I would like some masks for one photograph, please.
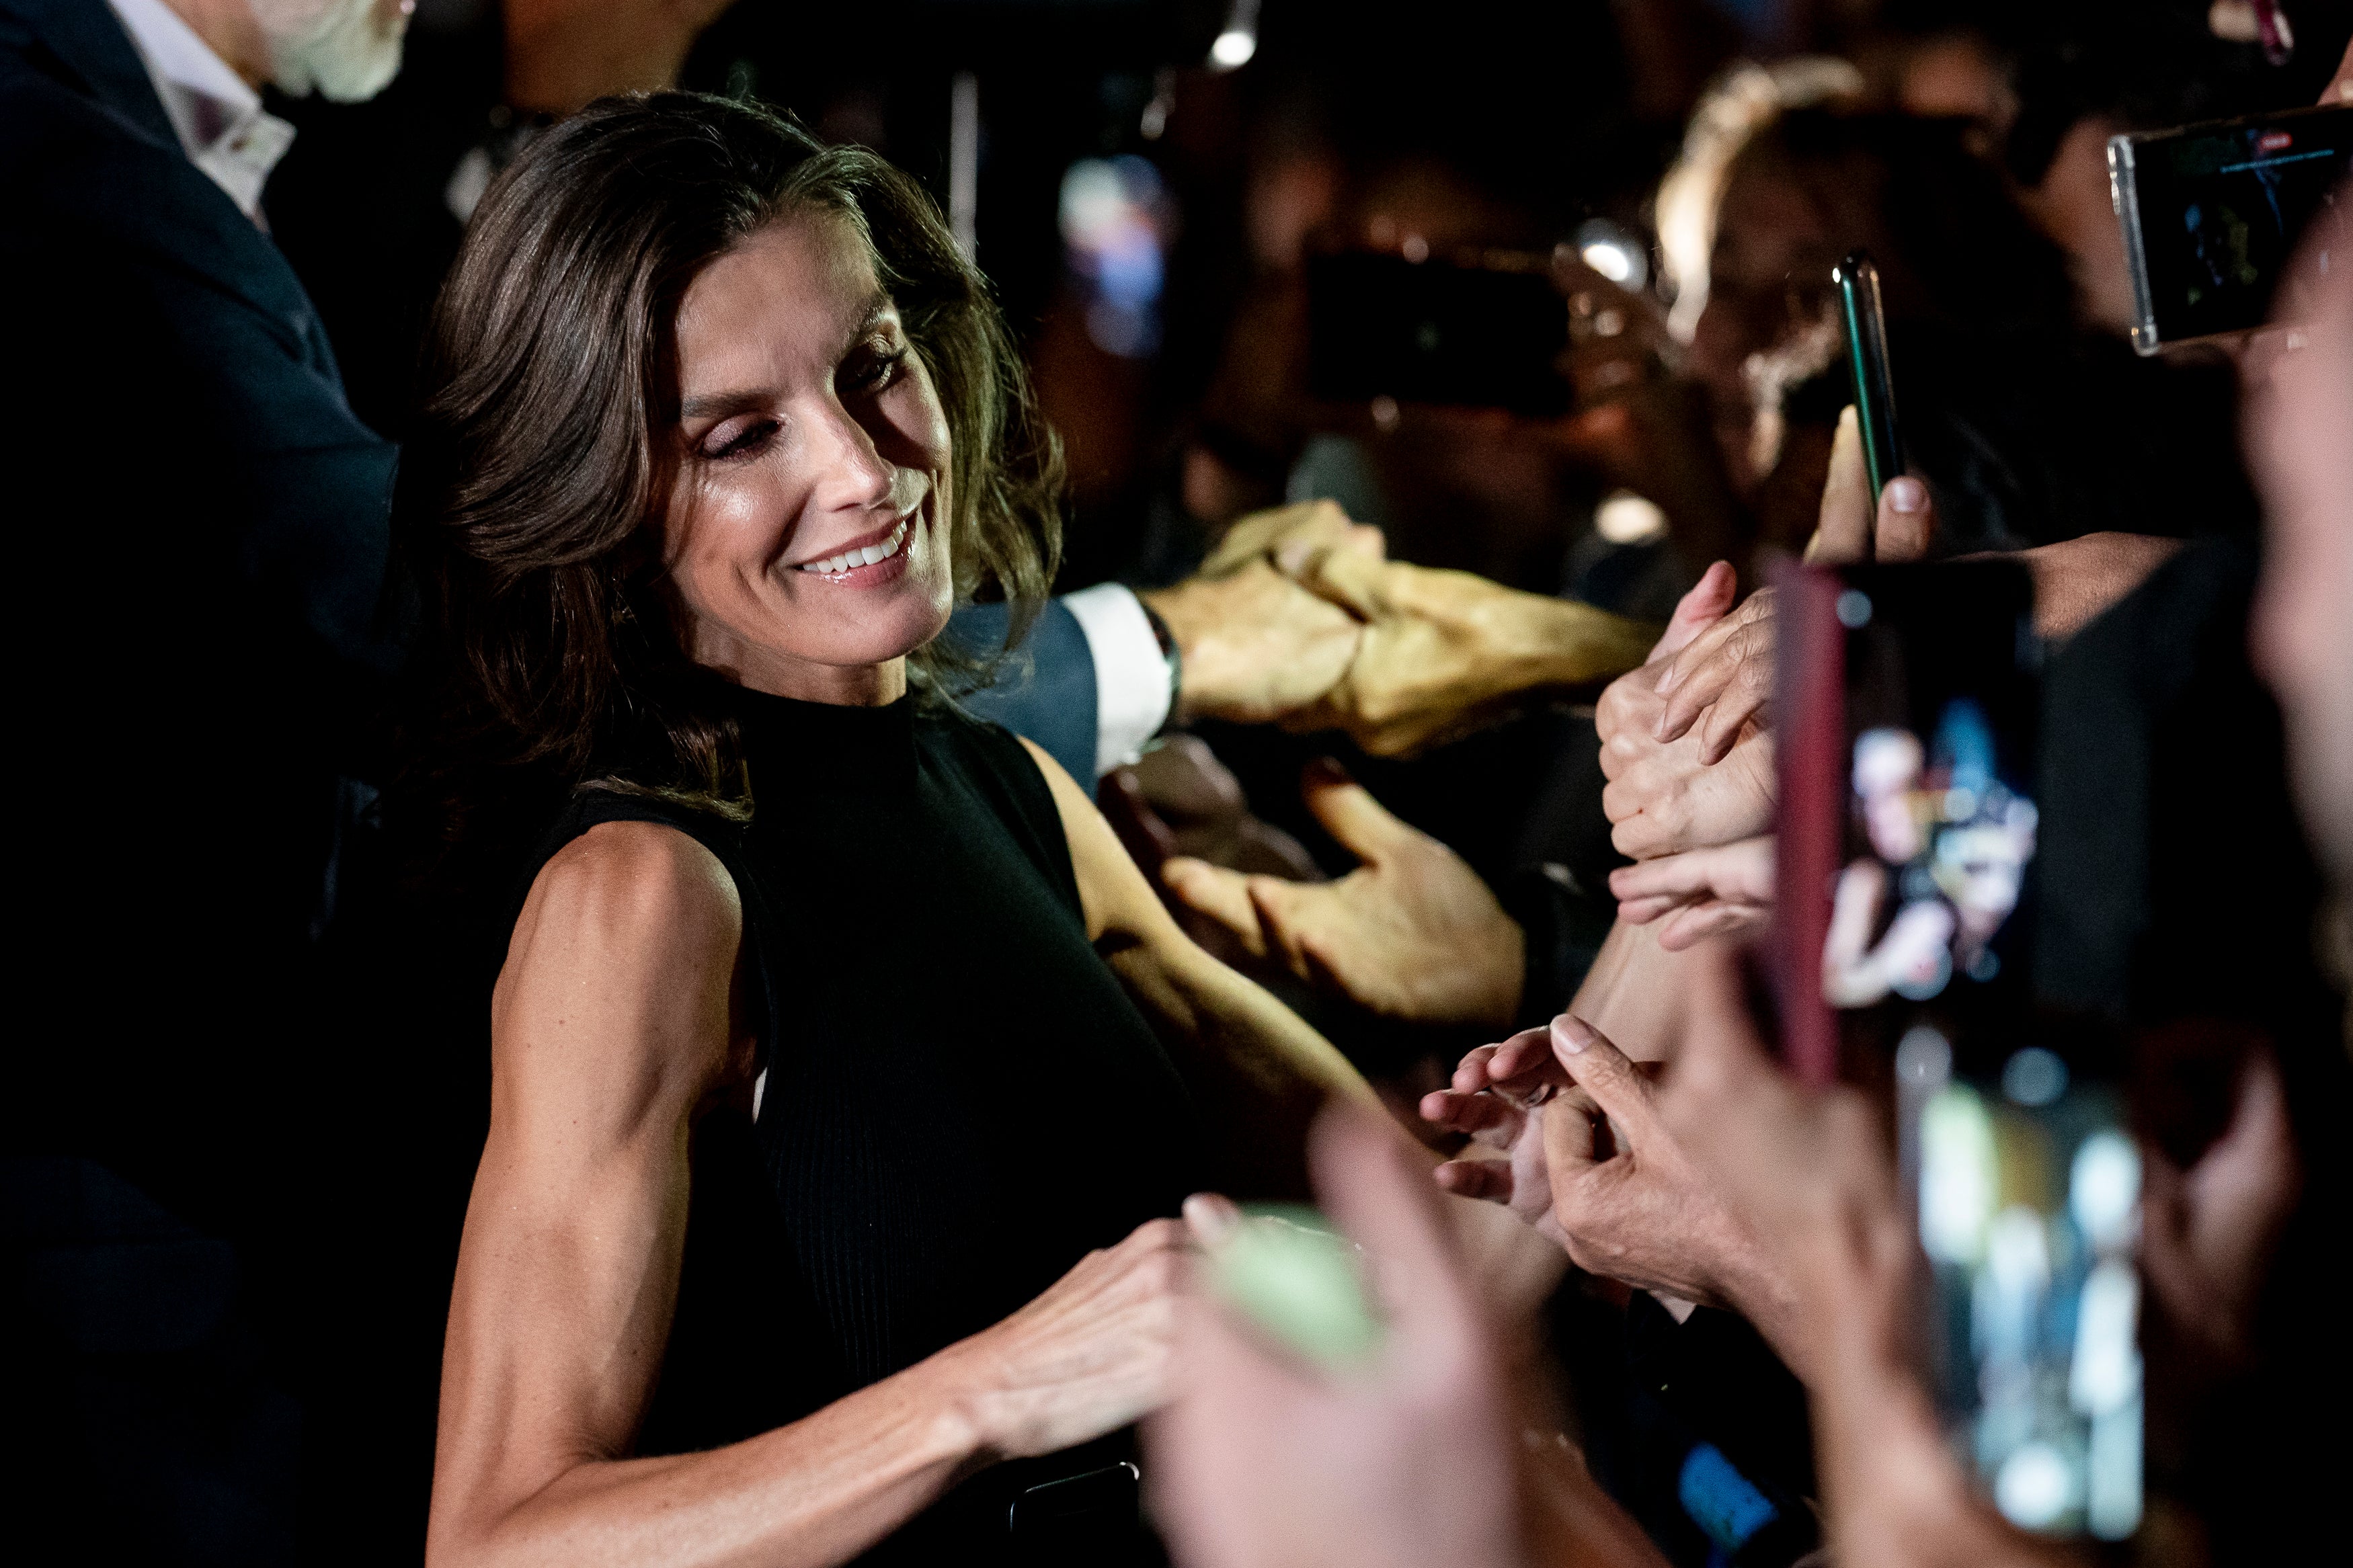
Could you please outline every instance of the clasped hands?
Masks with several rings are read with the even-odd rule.
[[[1770,909],[1773,882],[1774,755],[1769,710],[1774,678],[1776,595],[1767,586],[1735,606],[1732,569],[1717,562],[1682,601],[1646,663],[1610,684],[1596,708],[1605,807],[1616,848],[1638,863],[1611,874],[1621,919],[1636,925],[1660,921],[1660,945],[1675,952],[1709,936],[1736,934],[1761,925]],[[1872,498],[1852,408],[1840,419],[1816,533],[1805,554],[1810,563],[1914,561],[1925,555],[1936,533],[1936,517],[1926,488],[1915,479],[1899,476]]]
[[[1140,595],[1167,623],[1182,651],[1185,716],[1281,724],[1294,731],[1341,730],[1371,755],[1406,756],[1477,729],[1534,697],[1597,683],[1637,664],[1649,634],[1638,624],[1587,606],[1504,587],[1472,574],[1388,561],[1379,531],[1352,522],[1334,502],[1315,500],[1255,514],[1238,522],[1196,575],[1171,588]]]

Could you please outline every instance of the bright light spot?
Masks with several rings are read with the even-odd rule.
[[[1630,279],[1634,270],[1634,263],[1627,250],[1617,243],[1600,242],[1586,246],[1580,253],[1585,264],[1610,282],[1623,284]]]
[[[2045,1529],[2058,1522],[2074,1499],[2074,1478],[2065,1458],[2051,1444],[2037,1441],[2022,1445],[2003,1462],[1994,1481],[1995,1499],[2002,1514],[2013,1523],[2029,1530]]]
[[[1949,1079],[1952,1053],[1948,1040],[1934,1028],[1924,1025],[1912,1027],[1901,1039],[1894,1060],[1898,1079],[1915,1088],[1941,1088]]]
[[[2073,1217],[2094,1250],[2105,1253],[2130,1242],[2141,1175],[2137,1150],[2130,1139],[2109,1129],[2087,1136],[2078,1150],[2071,1164],[2069,1206]]]
[[[1648,283],[1649,256],[1644,242],[1609,218],[1596,217],[1582,224],[1574,235],[1577,252],[1587,267],[1614,284],[1638,290]]]
[[[2027,1047],[2010,1055],[2002,1070],[2001,1084],[2005,1095],[2015,1103],[2029,1107],[2042,1107],[2056,1101],[2066,1089],[2069,1075],[2064,1062],[2053,1053],[2039,1047]]]
[[[2142,1366],[2137,1345],[2137,1280],[2130,1265],[2112,1258],[2095,1266],[2086,1278],[2078,1299],[2075,1342],[2069,1371],[2069,1398],[2073,1408],[2095,1417],[2123,1409],[2140,1392]]]
[[[1663,510],[1651,500],[1630,490],[1618,490],[1603,500],[1595,511],[1594,529],[1605,540],[1613,544],[1629,545],[1643,543],[1664,536],[1669,523]]]
[[[1229,29],[1219,35],[1210,47],[1210,61],[1220,69],[1233,69],[1244,65],[1255,55],[1256,44],[1255,33],[1238,29]]]
[[[1995,1194],[1995,1154],[1991,1127],[1978,1096],[1964,1085],[1952,1084],[1936,1093],[1922,1111],[1920,1225],[1924,1250],[1937,1262],[1973,1264],[1980,1255]]]

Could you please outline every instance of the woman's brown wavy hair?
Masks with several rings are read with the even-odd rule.
[[[724,686],[685,658],[655,542],[679,458],[672,321],[697,271],[758,228],[799,212],[837,214],[860,233],[938,391],[953,437],[949,538],[957,598],[999,594],[1012,604],[1010,641],[1018,641],[1041,606],[1060,555],[1060,449],[1039,416],[1015,347],[987,288],[920,185],[868,150],[825,145],[788,121],[753,104],[691,93],[661,92],[601,100],[534,140],[483,195],[430,320],[418,429],[405,449],[397,513],[400,540],[422,594],[438,710],[428,746],[446,805],[460,816],[518,773],[568,788],[594,782],[745,816],[751,802]],[[972,659],[934,643],[911,659],[913,685],[928,698],[986,674]]]

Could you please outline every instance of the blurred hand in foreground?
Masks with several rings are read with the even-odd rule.
[[[1689,1028],[1657,1109],[1760,1248],[1771,1258],[1781,1294],[1777,1311],[1751,1318],[1809,1386],[1829,1544],[1835,1560],[1905,1568],[2084,1563],[2079,1552],[2014,1529],[1975,1492],[1945,1438],[1933,1404],[1916,1372],[1912,1281],[1918,1247],[1897,1190],[1894,1160],[1880,1116],[1859,1091],[1842,1087],[1815,1094],[1802,1089],[1772,1062],[1752,1019],[1734,952],[1713,943],[1694,954]]]
[[[1161,878],[1185,905],[1226,927],[1253,958],[1271,954],[1303,980],[1345,996],[1379,1016],[1414,1023],[1504,1026],[1516,1011],[1524,979],[1523,933],[1476,873],[1444,844],[1398,819],[1335,764],[1322,761],[1305,770],[1302,795],[1321,824],[1363,864],[1333,883],[1303,883],[1264,875],[1246,875],[1181,856],[1165,862]]]
[[[1185,1303],[1180,1330],[1181,1397],[1145,1426],[1155,1514],[1182,1568],[1513,1568],[1528,1561],[1519,1516],[1512,1407],[1493,1348],[1494,1335],[1452,1254],[1437,1200],[1388,1127],[1338,1107],[1317,1121],[1309,1151],[1317,1191],[1332,1218],[1366,1251],[1387,1330],[1369,1364],[1328,1374],[1309,1366],[1197,1292]],[[1223,1200],[1197,1199],[1187,1205],[1199,1228]]]
[[[1282,508],[1241,518],[1200,572],[1170,588],[1143,591],[1138,597],[1166,622],[1182,657],[1180,716],[1252,723],[1280,721],[1316,705],[1334,689],[1356,656],[1366,630],[1357,616],[1290,581],[1271,563],[1270,552],[1293,544],[1378,560],[1383,548],[1379,531],[1352,523],[1338,507],[1325,500]]]
[[[1706,938],[1738,936],[1756,931],[1769,918],[1775,893],[1774,838],[1768,834],[1728,844],[1656,858],[1612,871],[1609,882],[1620,902],[1619,918],[1635,926],[1659,921],[1658,943],[1669,952],[1681,952]]]

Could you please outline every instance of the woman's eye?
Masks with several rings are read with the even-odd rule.
[[[893,383],[902,374],[909,350],[904,345],[893,352],[870,355],[862,364],[854,367],[851,381],[853,385],[866,391],[879,391]]]
[[[722,459],[750,455],[762,447],[777,428],[774,420],[751,419],[725,422],[707,435],[701,446],[702,455],[709,459]]]

